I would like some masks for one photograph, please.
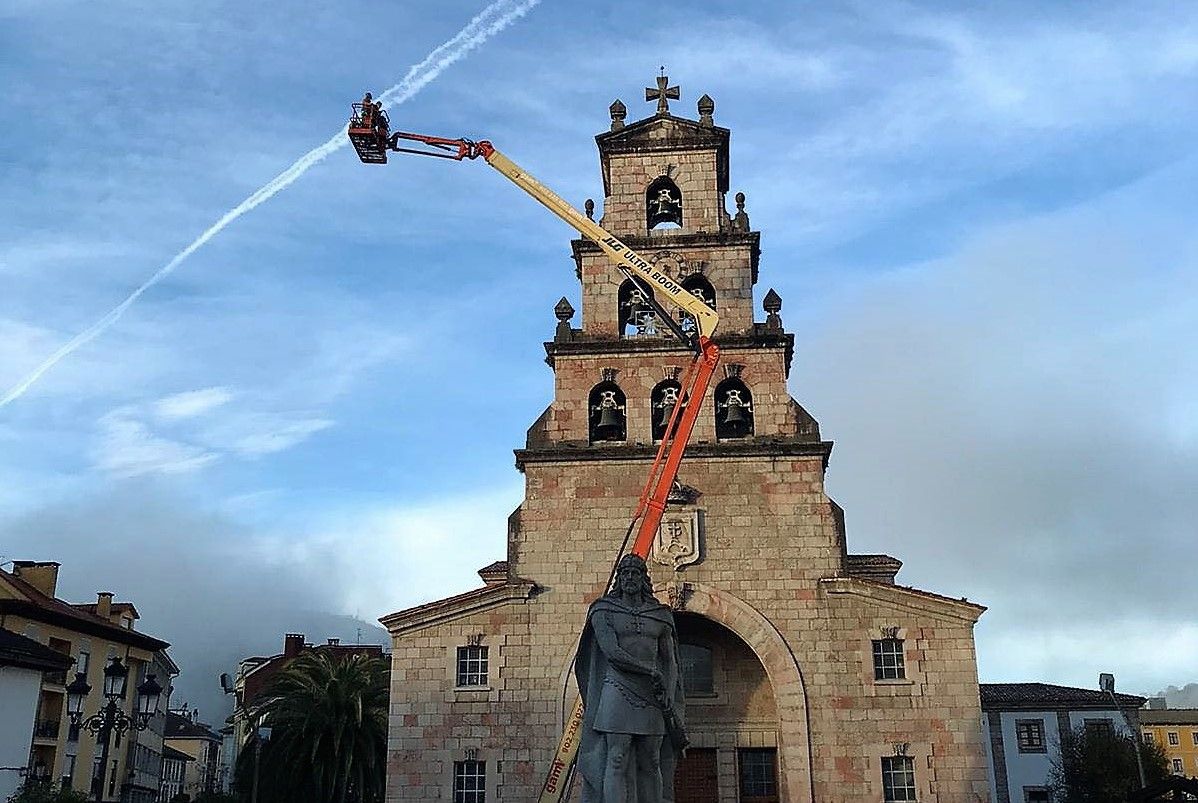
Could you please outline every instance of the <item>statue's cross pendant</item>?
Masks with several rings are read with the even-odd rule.
[[[668,99],[680,99],[680,91],[678,86],[668,87],[668,78],[664,73],[664,66],[663,69],[663,74],[657,77],[656,81],[657,85],[657,89],[651,88],[645,88],[645,97],[646,101],[658,100],[657,111],[658,114],[666,114],[669,112]]]

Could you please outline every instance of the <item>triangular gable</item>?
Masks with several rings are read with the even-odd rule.
[[[609,157],[614,154],[639,153],[651,153],[659,151],[702,150],[716,149],[718,187],[721,192],[727,192],[729,180],[729,129],[667,114],[658,114],[612,131],[596,135],[602,169],[605,195],[610,195],[610,168]]]

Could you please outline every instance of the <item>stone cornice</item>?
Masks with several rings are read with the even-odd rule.
[[[819,456],[825,469],[833,446],[831,441],[788,439],[761,439],[712,443],[708,442],[692,443],[686,449],[686,461],[708,458],[779,457]],[[651,461],[656,455],[657,445],[610,445],[564,444],[554,446],[515,450],[516,466],[521,472],[529,463],[568,463],[614,461]]]
[[[689,350],[672,337],[659,337],[623,338],[606,336],[600,337],[587,336],[582,330],[571,330],[570,339],[557,339],[545,342],[546,362],[552,368],[558,356],[629,355],[666,352],[690,354]],[[754,323],[754,331],[717,335],[714,340],[726,354],[739,350],[752,349],[780,349],[785,351],[785,371],[788,376],[793,357],[794,345],[794,335],[784,331],[767,329],[764,323]]]
[[[535,583],[525,580],[517,580],[503,584],[485,587],[390,614],[379,619],[380,623],[394,636],[400,635],[499,606],[527,600],[535,594],[537,587]]]
[[[649,236],[613,232],[623,243],[644,256],[663,249],[702,248],[746,246],[750,249],[751,279],[754,285],[758,281],[761,233],[757,231],[727,231],[668,234],[660,233]],[[581,278],[581,260],[583,255],[604,253],[591,239],[571,239],[572,255],[576,264],[576,277]]]
[[[830,595],[854,595],[916,610],[960,620],[975,624],[987,607],[962,599],[954,599],[918,589],[852,577],[830,577],[819,580],[822,591]]]

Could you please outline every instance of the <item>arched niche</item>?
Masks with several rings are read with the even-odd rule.
[[[626,395],[614,381],[604,381],[592,388],[588,397],[588,435],[590,443],[624,442],[627,438]]]
[[[715,425],[717,439],[731,439],[748,437],[754,434],[754,421],[751,391],[739,378],[734,376],[726,379],[717,386],[714,394],[715,406]]]
[[[618,306],[618,321],[620,336],[626,338],[658,336],[659,332],[656,311],[650,302],[654,297],[653,290],[627,278],[621,285],[617,294]]]
[[[664,438],[668,424],[674,408],[678,402],[682,392],[680,383],[675,379],[666,379],[656,385],[651,392],[651,405],[652,439],[659,442]]]
[[[646,190],[646,212],[647,228],[651,231],[659,227],[681,228],[683,219],[683,198],[681,190],[669,177],[663,175],[651,182]]]
[[[714,310],[716,309],[716,297],[714,288],[710,281],[701,273],[694,273],[682,280],[681,284],[683,288],[702,301]],[[684,312],[681,315],[681,323],[683,330],[689,333],[695,329],[695,322],[692,316]]]

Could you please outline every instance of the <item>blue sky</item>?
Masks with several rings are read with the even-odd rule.
[[[1098,671],[1114,671],[1127,691],[1190,682],[1198,650],[1194,592],[1173,566],[1193,564],[1198,444],[1194,343],[1197,337],[1198,9],[1176,3],[994,3],[978,9],[935,3],[568,3],[546,0],[391,113],[397,128],[490,139],[573,202],[602,197],[593,137],[608,128],[607,104],[621,97],[634,120],[653,112],[641,94],[663,63],[684,96],[674,109],[690,117],[701,93],[715,98],[717,123],[732,128],[732,180],[764,242],[759,294],[776,287],[798,346],[790,388],[836,443],[827,484],[847,513],[851,549],[892,553],[906,561],[901,581],[991,606],[977,632],[982,680],[1040,680],[1092,686]],[[552,393],[541,342],[551,336],[558,297],[578,303],[566,227],[482,166],[413,159],[369,170],[344,149],[226,230],[145,295],[116,326],[66,359],[0,413],[0,558],[60,559],[65,591],[82,599],[102,587],[139,602],[146,628],[186,648],[194,622],[169,609],[205,610],[206,639],[237,631],[246,609],[314,609],[367,619],[476,584],[475,569],[503,555],[505,519],[522,494],[511,454]],[[480,2],[213,3],[18,1],[0,8],[0,164],[0,391],[14,386],[53,351],[104,314],[217,218],[335,131],[362,90],[387,87],[484,7]]]

